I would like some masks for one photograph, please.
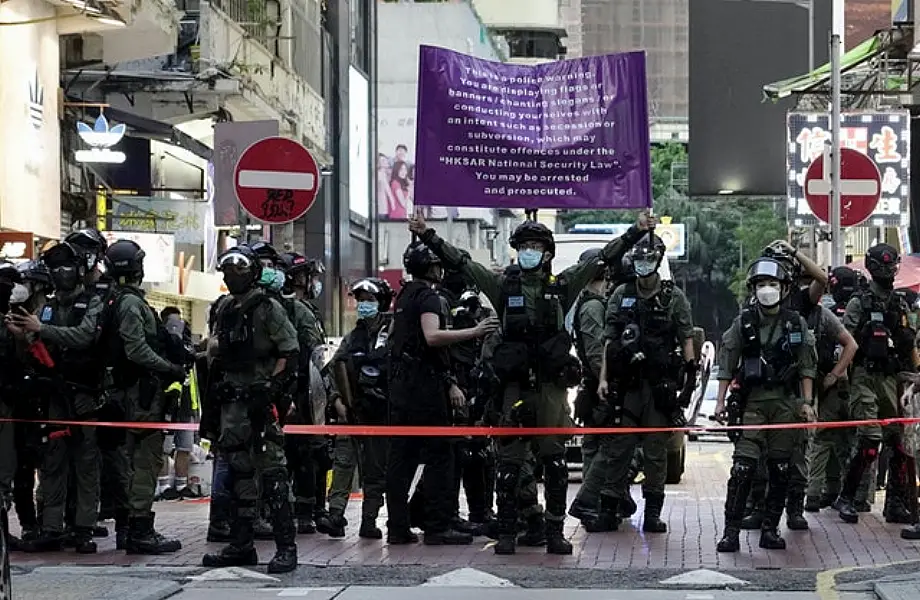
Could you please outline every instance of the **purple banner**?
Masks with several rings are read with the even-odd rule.
[[[420,47],[415,204],[504,208],[626,209],[648,207],[652,205],[649,131],[645,52],[633,52],[555,62],[532,66],[497,63],[430,46]]]

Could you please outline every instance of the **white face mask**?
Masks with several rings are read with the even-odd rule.
[[[756,297],[760,305],[765,308],[770,308],[775,306],[781,301],[781,290],[777,287],[769,286],[758,287],[756,291]]]
[[[26,285],[20,284],[15,284],[12,290],[10,300],[10,304],[22,304],[26,302],[31,295],[30,289]]]

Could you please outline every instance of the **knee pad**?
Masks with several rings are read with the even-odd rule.
[[[791,462],[785,459],[770,459],[767,463],[768,472],[772,475],[777,475],[784,478],[790,476]]]
[[[544,467],[547,471],[551,470],[555,470],[559,471],[566,470],[567,472],[567,464],[564,456],[551,456],[549,457],[544,457],[542,462],[543,462]]]

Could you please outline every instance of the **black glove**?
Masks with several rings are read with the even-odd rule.
[[[186,378],[186,372],[185,368],[181,365],[175,364],[171,364],[169,369],[166,374],[168,381],[173,382],[183,382]]]

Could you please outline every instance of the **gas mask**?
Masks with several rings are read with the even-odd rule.
[[[66,293],[75,290],[80,282],[80,274],[78,268],[73,266],[60,266],[51,269],[51,275],[55,290]]]
[[[223,276],[224,282],[230,294],[235,295],[239,295],[245,293],[251,289],[252,285],[252,277],[250,273],[245,272],[225,270]]]
[[[634,268],[637,275],[638,276],[643,278],[648,277],[656,273],[658,266],[658,261],[654,259],[639,259],[634,261]]]

